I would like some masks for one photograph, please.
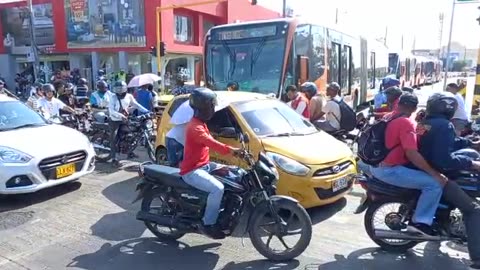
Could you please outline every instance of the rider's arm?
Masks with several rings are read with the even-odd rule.
[[[108,103],[108,111],[110,116],[119,119],[126,119],[125,115],[124,115],[116,110],[114,106],[115,102],[116,103],[113,99],[112,101]],[[120,102],[119,99],[118,102]]]
[[[92,107],[97,107],[98,105],[97,106],[97,101],[94,95],[92,94],[91,93],[89,100],[90,103]]]
[[[54,99],[54,102],[58,103],[60,109],[66,111],[71,112],[69,113],[74,113],[75,111],[74,109],[68,106],[63,102],[59,99]]]
[[[444,170],[466,170],[472,168],[472,159],[468,157],[460,155],[452,155],[452,151],[453,152],[459,149],[453,149],[457,143],[456,138],[456,134],[453,125],[445,125],[441,126],[438,126],[433,137],[434,139],[433,145],[439,147],[432,147],[432,155],[436,158],[430,162],[436,167],[441,168]]]
[[[197,125],[195,128],[195,135],[196,133],[195,139],[197,142],[209,147],[211,149],[220,154],[225,155],[232,154],[233,152],[233,148],[214,139],[206,128],[202,125]]]
[[[296,112],[300,114],[304,114],[303,113],[307,106],[306,102],[302,101],[300,101],[296,109]]]

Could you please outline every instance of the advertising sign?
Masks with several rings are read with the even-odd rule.
[[[12,53],[27,53],[26,49],[31,45],[30,30],[30,26],[28,16],[28,11],[25,6],[20,7],[14,7],[2,9],[0,11],[0,23],[3,29],[3,43],[7,49]],[[35,34],[37,46],[51,46],[55,44],[55,34],[53,22],[52,4],[50,3],[33,5]]]
[[[146,46],[145,30],[145,13],[143,0],[64,0],[66,17],[68,48],[135,47],[142,47]]]

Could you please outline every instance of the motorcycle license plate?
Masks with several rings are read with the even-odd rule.
[[[341,178],[333,182],[332,187],[333,192],[344,189],[348,187],[348,180],[345,178]]]

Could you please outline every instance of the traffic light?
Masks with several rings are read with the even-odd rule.
[[[151,46],[150,49],[151,50],[150,53],[152,56],[157,57],[157,50],[156,46]]]
[[[480,17],[479,17],[476,19],[479,23],[480,25]],[[480,9],[480,6],[477,8]]]
[[[165,42],[160,42],[160,56],[162,56],[162,57],[166,55],[166,46]]]
[[[257,0],[251,0],[251,5],[257,5]]]

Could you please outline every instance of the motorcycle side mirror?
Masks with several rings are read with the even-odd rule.
[[[224,138],[233,138],[233,139],[237,138],[237,133],[235,129],[236,128],[230,127],[224,127],[219,130],[218,136]]]

